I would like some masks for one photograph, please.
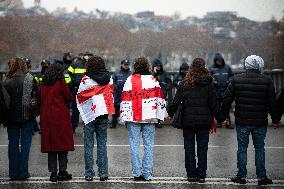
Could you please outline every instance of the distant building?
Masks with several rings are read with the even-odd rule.
[[[154,17],[155,15],[156,14],[152,11],[146,11],[142,12],[138,12],[136,15],[136,17],[141,18],[150,17]]]

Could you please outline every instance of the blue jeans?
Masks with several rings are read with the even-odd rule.
[[[146,180],[148,180],[152,178],[153,174],[153,149],[155,134],[155,124],[137,123],[128,123],[127,125],[128,131],[128,135],[130,146],[130,151],[132,167],[132,174],[134,177],[138,177],[142,175]],[[144,147],[144,154],[142,162],[142,166],[141,167],[141,162],[139,154],[140,150],[140,145],[141,133],[142,135]]]
[[[29,155],[32,139],[33,127],[33,123],[30,121],[27,122],[22,124],[17,126],[18,127],[9,127],[7,128],[9,144],[8,145],[9,170],[9,176],[11,179],[22,178],[26,178],[30,176],[28,171],[28,167]],[[21,147],[19,146],[21,143]]]
[[[99,177],[103,177],[108,176],[108,167],[107,146],[106,147],[107,140],[107,131],[108,119],[99,119],[99,118],[95,120],[84,126],[84,148],[85,170],[85,177],[94,177],[95,173],[93,169],[94,160],[93,159],[94,137],[94,133],[96,133],[97,147],[97,159],[96,163],[98,167]]]
[[[252,137],[253,143],[255,150],[255,158],[256,174],[258,179],[262,179],[266,177],[265,160],[265,151],[264,147],[265,145],[264,141],[266,136],[267,131],[267,127],[260,127],[252,126],[238,125],[236,126],[237,136],[238,145],[237,158],[237,164],[238,172],[237,176],[241,178],[246,178],[247,174],[247,168],[246,170],[247,160],[247,150],[249,143],[249,136],[251,133]]]
[[[206,178],[207,164],[207,157],[209,138],[209,131],[206,129],[199,129],[189,128],[185,130],[183,130],[184,143],[185,155],[185,166],[187,174],[187,177],[192,178],[197,178],[204,179]],[[197,145],[197,152],[198,162],[196,167],[196,165],[195,142],[196,139]]]

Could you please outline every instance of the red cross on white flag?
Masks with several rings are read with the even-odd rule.
[[[109,84],[105,85],[99,85],[93,80],[87,76],[84,76],[81,81],[76,98],[77,102],[77,106],[83,121],[86,124],[96,119],[98,116],[108,114],[114,114],[115,110],[114,107],[113,90],[112,78]]]
[[[131,121],[141,121],[151,119],[156,119],[163,120],[165,116],[166,108],[166,104],[163,93],[160,86],[158,81],[154,77],[150,75],[144,75],[136,74],[129,77],[126,81],[124,85],[123,91],[121,96],[122,100],[120,107],[120,118],[122,122]]]

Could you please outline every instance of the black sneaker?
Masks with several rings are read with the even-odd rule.
[[[264,185],[273,184],[273,181],[270,179],[266,177],[266,178],[259,180],[258,181],[258,185]]]
[[[108,180],[108,177],[106,176],[102,177],[100,177],[100,181],[104,181]]]
[[[93,177],[87,176],[85,176],[85,180],[88,181],[93,181]]]
[[[142,180],[141,176],[137,177],[134,177],[134,181],[141,181]]]
[[[187,180],[189,182],[197,182],[198,179],[193,177],[188,177]]]
[[[18,180],[23,181],[24,181],[30,178],[30,177],[29,173],[28,175],[20,177],[18,177]]]
[[[242,184],[246,184],[246,179],[241,178],[237,176],[233,178],[231,178],[231,180],[232,182]]]
[[[67,181],[72,179],[72,175],[70,174],[66,171],[61,171],[58,173],[57,180],[60,181]]]
[[[140,176],[140,179],[143,181],[151,181],[151,179],[146,180],[144,176]]]
[[[50,176],[50,181],[53,182],[57,182],[57,173],[56,172],[52,172]]]

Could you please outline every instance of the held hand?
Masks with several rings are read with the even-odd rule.
[[[274,124],[272,125],[274,129],[276,129],[280,127],[280,125],[278,124]]]
[[[165,118],[165,123],[170,124],[172,122],[172,118],[169,116]]]

